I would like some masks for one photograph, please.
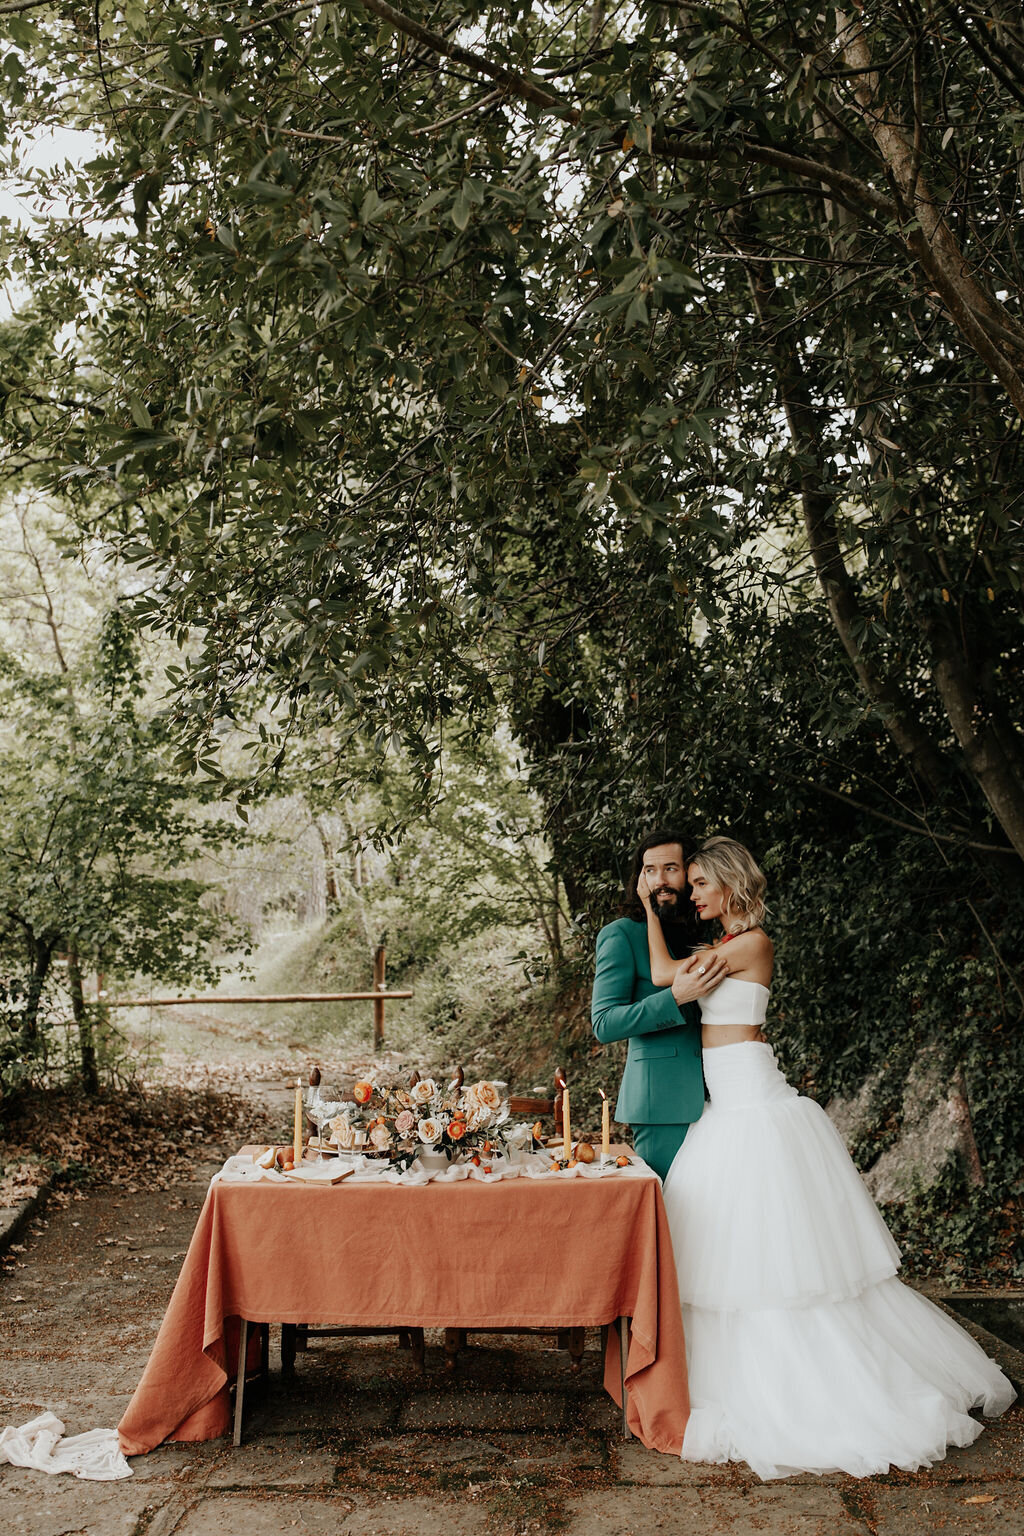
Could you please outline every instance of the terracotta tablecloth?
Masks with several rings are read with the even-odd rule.
[[[212,1183],[148,1364],[118,1430],[123,1451],[142,1454],[166,1440],[199,1441],[227,1434],[230,1422],[228,1376],[237,1355],[238,1320],[344,1326],[503,1327],[602,1325],[627,1314],[633,1320],[627,1364],[629,1426],[647,1447],[678,1455],[689,1412],[684,1340],[673,1255],[659,1181],[655,1177],[510,1181],[489,1185],[468,1182],[412,1188],[384,1184],[307,1187]],[[609,1330],[604,1385],[619,1400],[619,1358],[615,1330]]]

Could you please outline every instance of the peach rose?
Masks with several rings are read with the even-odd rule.
[[[501,1106],[502,1098],[501,1093],[493,1082],[484,1080],[471,1085],[465,1090],[465,1098],[468,1110],[485,1110],[493,1113],[498,1111]]]
[[[395,1130],[402,1136],[407,1136],[413,1129],[416,1125],[416,1117],[408,1110],[403,1110],[397,1117],[395,1121]]]
[[[370,1132],[369,1138],[371,1143],[377,1150],[382,1151],[387,1150],[391,1144],[391,1137],[386,1125],[378,1124]]]
[[[353,1097],[356,1102],[360,1104],[366,1104],[372,1096],[373,1092],[373,1085],[365,1081],[359,1081],[354,1084],[353,1091]]]
[[[427,1078],[419,1081],[410,1089],[409,1096],[413,1104],[421,1106],[429,1102],[437,1092],[436,1085],[433,1079]]]
[[[433,1145],[441,1139],[442,1127],[436,1119],[426,1118],[419,1121],[417,1131],[420,1141],[427,1145]]]

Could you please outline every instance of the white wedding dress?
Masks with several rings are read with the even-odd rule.
[[[969,1409],[999,1415],[1016,1397],[1012,1385],[976,1343],[939,1308],[895,1278],[901,1256],[841,1139],[822,1108],[786,1083],[769,1044],[749,1041],[704,1050],[703,1063],[710,1099],[673,1161],[663,1189],[677,1265],[687,1347],[691,1413],[682,1449],[682,1459],[705,1462],[744,1461],[763,1478],[839,1470],[858,1476],[924,1467],[942,1459],[949,1445],[969,1445],[982,1431]],[[701,1003],[703,1026],[764,1023],[769,989],[730,977]]]

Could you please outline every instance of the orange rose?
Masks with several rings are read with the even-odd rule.
[[[360,1081],[355,1083],[353,1090],[353,1097],[356,1102],[362,1104],[367,1103],[372,1096],[373,1090],[372,1084],[364,1081]]]
[[[466,1133],[466,1122],[459,1120],[453,1120],[449,1125],[447,1129],[448,1137],[452,1140],[459,1140],[463,1138]]]

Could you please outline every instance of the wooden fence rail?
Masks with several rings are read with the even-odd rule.
[[[173,1006],[191,1004],[265,1004],[283,1002],[311,1002],[409,999],[415,994],[410,990],[389,991],[358,991],[335,993],[306,993],[257,995],[253,994],[231,995],[214,994],[185,997],[151,997],[104,999],[104,1006],[109,1008]]]
[[[231,1004],[236,1005],[257,1004],[372,1001],[374,1005],[374,1048],[381,1048],[384,1040],[384,1013],[386,1000],[408,999],[414,996],[413,990],[387,990],[385,986],[385,946],[378,946],[374,953],[374,990],[325,993],[295,993],[230,995],[222,994],[168,997],[103,998],[104,1008],[158,1007]]]

